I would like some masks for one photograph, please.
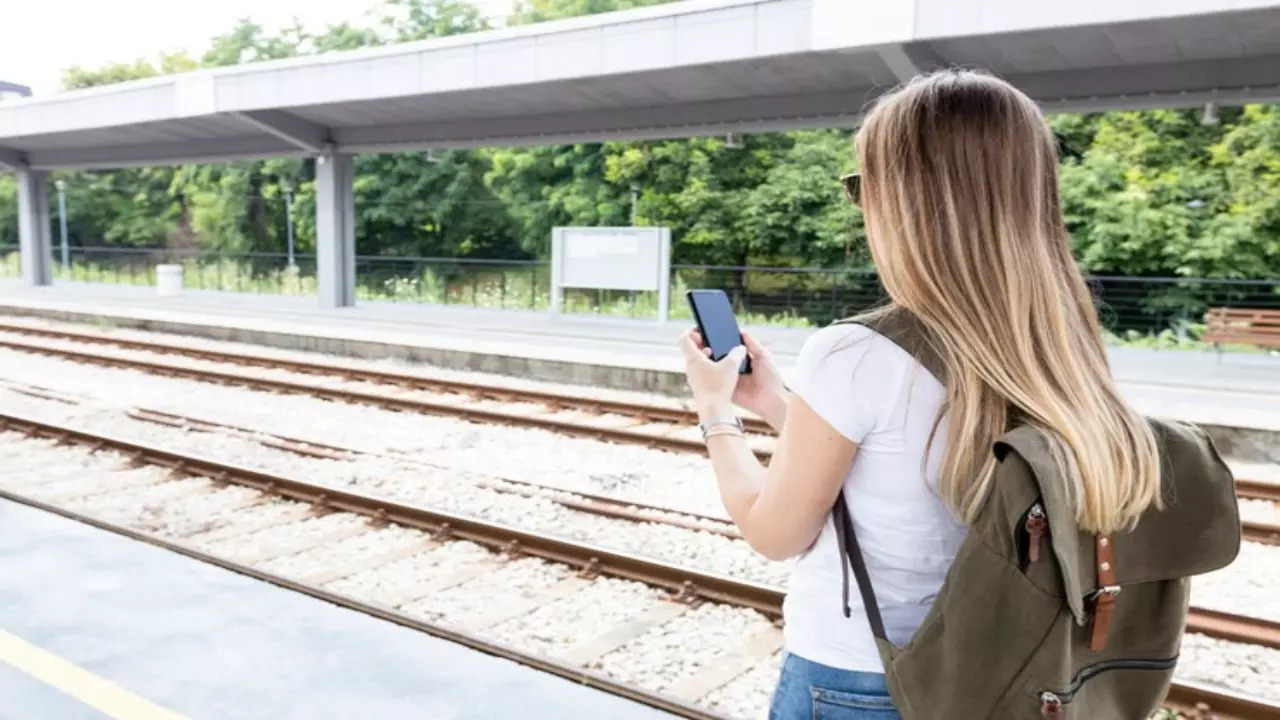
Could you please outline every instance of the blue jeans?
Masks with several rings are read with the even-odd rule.
[[[886,687],[884,675],[877,673],[867,673],[833,668],[787,653],[769,711],[769,720],[901,720]]]

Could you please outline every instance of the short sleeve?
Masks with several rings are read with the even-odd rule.
[[[814,333],[802,346],[789,384],[792,391],[839,433],[855,443],[861,443],[892,411],[890,405],[896,397],[895,389],[901,376],[900,359],[886,349],[887,339],[863,325],[845,324],[828,326]]]

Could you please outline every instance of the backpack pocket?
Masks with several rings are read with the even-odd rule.
[[[1176,666],[1177,656],[1169,658],[1120,658],[1097,662],[1080,669],[1065,686],[1045,685],[1034,690],[1035,701],[1040,705],[1041,717],[1047,720],[1061,720],[1066,717],[1073,704],[1089,688],[1088,683],[1108,673],[1119,671],[1134,671],[1151,673],[1150,682],[1164,683],[1168,672]],[[1107,717],[1097,714],[1098,709],[1092,707],[1087,714],[1078,717]],[[1115,682],[1140,682],[1142,678],[1130,677]]]
[[[1047,515],[1042,501],[1038,499],[1021,516],[1014,530],[1016,545],[1017,561],[1020,569],[1025,573],[1032,564],[1041,562],[1050,551]]]

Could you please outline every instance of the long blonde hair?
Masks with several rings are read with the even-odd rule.
[[[1059,204],[1056,141],[1035,103],[1005,81],[974,71],[944,71],[918,77],[877,101],[854,140],[862,173],[861,196],[872,257],[891,300],[917,317],[931,333],[947,370],[946,410],[949,429],[939,477],[939,493],[960,519],[972,520],[988,492],[996,470],[991,444],[1017,421],[1045,431],[1072,500],[1078,525],[1088,532],[1107,533],[1130,526],[1147,507],[1160,507],[1160,462],[1152,429],[1120,396],[1109,369],[1094,304],[1072,255]]]

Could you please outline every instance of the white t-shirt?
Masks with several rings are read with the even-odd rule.
[[[864,326],[851,324],[822,328],[804,343],[789,387],[837,431],[860,446],[844,483],[844,493],[890,640],[899,645],[907,642],[928,612],[967,530],[952,517],[936,492],[937,470],[946,441],[946,419],[939,425],[927,465],[923,462],[930,433],[945,396],[943,386],[916,360],[890,340]],[[852,572],[849,591],[850,618],[843,617],[841,558],[830,516],[815,544],[794,562],[784,603],[785,643],[787,650],[808,660],[842,669],[879,673],[883,669]]]

